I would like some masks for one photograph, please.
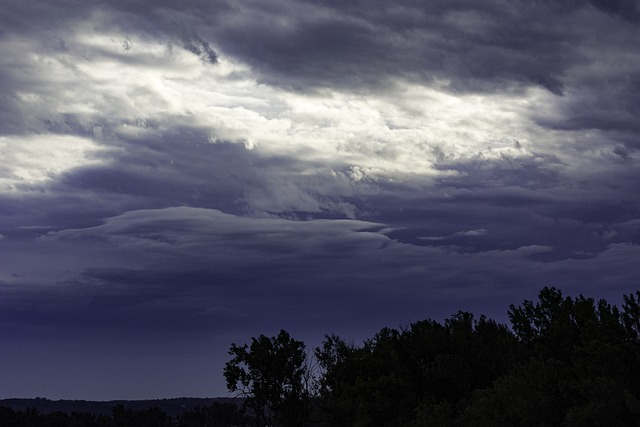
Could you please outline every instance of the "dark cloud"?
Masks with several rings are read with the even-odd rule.
[[[456,172],[453,176],[446,176],[440,179],[440,185],[451,188],[471,188],[479,186],[514,187],[532,189],[539,189],[553,187],[560,183],[559,170],[561,166],[561,161],[553,156],[545,154],[525,153],[525,155],[496,153],[488,152],[489,157],[481,154],[471,158],[457,161],[444,159],[436,164],[439,170]],[[509,204],[517,201],[510,200]]]
[[[180,11],[171,3],[110,2],[106,4],[83,2],[75,5],[70,15],[65,7],[30,3],[9,9],[8,21],[23,23],[11,31],[58,31],[71,21],[80,21],[104,10],[122,14],[112,18],[103,17],[103,25],[114,26],[128,32],[179,40],[183,47],[211,63],[217,62],[217,54],[211,44],[213,40],[227,54],[236,56],[256,67],[265,82],[302,90],[326,87],[371,88],[389,84],[394,77],[425,82],[437,80],[454,90],[482,91],[505,85],[519,86],[539,85],[556,94],[563,93],[563,72],[577,60],[574,50],[566,47],[575,37],[557,18],[552,7],[524,1],[505,7],[501,2],[439,2],[416,3],[408,0],[400,2],[352,2],[348,4],[328,2],[290,1],[268,4],[249,2],[240,6],[221,1],[181,5]]]
[[[199,57],[204,61],[209,63],[214,64],[218,63],[218,58],[216,53],[209,43],[198,36],[198,34],[194,32],[186,33],[183,37],[183,47],[187,50],[191,52]]]
[[[105,26],[116,26],[126,32],[164,38],[168,44],[175,41],[207,62],[216,63],[219,57],[212,44],[252,65],[265,82],[300,90],[330,87],[354,89],[386,86],[398,78],[421,82],[436,82],[452,90],[473,91],[491,91],[497,88],[540,86],[555,94],[564,94],[566,70],[585,60],[576,48],[582,41],[576,28],[583,24],[578,13],[587,5],[583,2],[569,2],[565,5],[541,2],[519,1],[506,6],[500,2],[416,2],[405,0],[393,3],[288,1],[268,4],[249,2],[240,6],[222,1],[186,4],[179,11],[173,3],[110,2],[106,4],[86,2],[75,5],[72,15],[60,6],[26,3],[22,6],[8,9],[7,21],[24,23],[11,31],[57,31],[69,21],[88,19],[91,15],[104,10],[123,15],[103,18]],[[638,11],[633,1],[602,2],[590,1],[597,9],[633,20]]]
[[[553,129],[566,131],[585,130],[596,130],[611,134],[614,141],[619,141],[630,149],[637,151],[640,131],[637,118],[640,111],[640,99],[637,95],[640,89],[640,79],[636,76],[624,72],[605,79],[592,78],[582,84],[572,99],[560,105],[560,110],[555,117],[545,117],[538,120],[541,125]]]
[[[600,10],[614,15],[618,15],[624,19],[634,23],[638,23],[640,16],[636,0],[615,0],[611,1],[601,0],[590,0],[591,4]]]
[[[590,227],[568,220],[559,225],[548,219],[531,214],[526,218],[521,210],[510,209],[502,215],[520,214],[523,223],[498,224],[490,219],[497,211],[474,215],[475,222],[486,224],[487,228],[454,230],[456,219],[447,221],[450,231],[441,230],[445,220],[430,212],[423,212],[423,228],[419,229],[416,222],[407,232],[384,232],[381,225],[351,221],[320,220],[295,222],[270,218],[241,218],[211,210],[190,208],[170,208],[161,210],[134,211],[110,219],[102,226],[51,233],[40,239],[40,246],[63,254],[58,263],[64,267],[74,259],[84,258],[83,264],[97,266],[66,274],[57,281],[65,288],[56,287],[44,292],[51,297],[36,300],[41,287],[14,286],[7,300],[8,309],[4,311],[4,321],[22,318],[23,325],[55,322],[62,327],[73,327],[74,319],[85,319],[79,327],[103,330],[155,331],[163,336],[181,330],[201,333],[215,325],[211,333],[250,327],[258,319],[267,319],[274,328],[279,323],[289,324],[292,320],[316,328],[342,328],[343,322],[359,320],[363,326],[379,320],[380,310],[391,313],[404,306],[404,321],[421,316],[425,312],[447,316],[437,305],[447,300],[447,289],[457,289],[494,316],[504,308],[493,308],[493,298],[505,291],[510,295],[539,281],[551,280],[562,262],[579,261],[584,256],[561,257],[544,267],[537,258],[554,249],[562,238],[557,232],[587,234]],[[590,256],[590,271],[610,268],[601,262],[615,245],[610,242]],[[31,307],[30,314],[16,312],[16,299]],[[424,225],[438,231],[438,235],[429,235]],[[537,271],[525,280],[522,271]],[[460,217],[459,226],[473,222]],[[575,272],[584,264],[566,267]],[[499,273],[490,266],[500,262]],[[529,235],[518,236],[527,226]],[[379,306],[380,298],[386,302],[384,309]],[[76,290],[70,295],[64,288]],[[313,325],[320,318],[323,325]],[[568,285],[578,285],[565,279]]]
[[[354,89],[386,85],[396,77],[425,82],[446,80],[445,85],[454,90],[482,91],[501,86],[539,85],[556,94],[563,92],[563,73],[577,58],[574,51],[565,47],[575,36],[559,23],[551,8],[520,1],[509,8],[500,3],[436,2],[419,3],[404,1],[391,3],[284,2],[277,6],[259,6],[241,10],[247,17],[234,11],[216,31],[221,48],[230,54],[237,55],[255,66],[267,82],[302,89],[335,86]]]

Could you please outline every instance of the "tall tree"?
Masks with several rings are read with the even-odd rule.
[[[304,343],[291,337],[288,332],[281,330],[277,336],[270,338],[262,335],[257,338],[253,337],[250,345],[246,344],[242,345],[232,344],[228,353],[234,357],[225,365],[224,374],[228,389],[246,398],[246,406],[261,425],[274,426],[298,427],[307,425],[311,396],[309,380],[311,374]]]

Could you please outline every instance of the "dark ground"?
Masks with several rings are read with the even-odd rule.
[[[64,412],[69,414],[73,412],[77,412],[88,413],[98,415],[111,415],[113,407],[121,403],[125,408],[135,410],[145,410],[151,407],[157,407],[171,417],[175,417],[183,414],[186,410],[191,410],[197,406],[208,406],[215,402],[222,403],[227,403],[235,401],[231,398],[176,398],[170,399],[136,400],[93,401],[77,400],[51,400],[44,398],[34,398],[30,399],[16,398],[10,399],[0,399],[0,406],[8,407],[17,411],[23,411],[29,408],[36,408],[39,413],[45,414],[55,412]]]

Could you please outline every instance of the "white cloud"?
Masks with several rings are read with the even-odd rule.
[[[39,248],[55,252],[55,269],[72,271],[77,274],[77,266],[146,269],[163,269],[179,271],[186,269],[230,272],[234,275],[241,275],[243,270],[272,264],[274,269],[295,265],[304,267],[307,263],[315,264],[325,261],[331,264],[347,265],[350,261],[343,254],[376,253],[390,243],[389,237],[378,231],[382,225],[369,222],[349,220],[327,220],[295,221],[270,217],[239,217],[211,209],[180,207],[131,211],[105,220],[105,224],[95,227],[50,232],[39,238]],[[38,258],[34,253],[29,259]],[[52,270],[49,260],[47,269]],[[30,277],[37,272],[29,272]]]
[[[485,228],[477,229],[457,232],[452,234],[448,236],[427,236],[419,237],[418,240],[433,241],[440,241],[449,239],[452,237],[475,237],[487,235],[489,234],[489,230]]]
[[[34,184],[40,184],[55,178],[61,174],[76,167],[99,164],[103,161],[96,155],[105,151],[105,148],[98,145],[90,139],[66,135],[48,135],[12,136],[0,136],[0,156],[5,160],[0,168],[0,192],[14,192]]]
[[[453,234],[453,236],[473,236],[471,237],[477,236],[481,236],[489,234],[489,230],[484,228],[480,229],[477,229],[465,231],[458,232]]]
[[[400,82],[389,91],[358,94],[329,90],[308,94],[299,94],[258,83],[249,67],[222,53],[216,65],[206,64],[197,56],[169,40],[152,40],[133,34],[97,31],[100,26],[79,24],[65,40],[65,50],[53,49],[34,40],[18,39],[12,41],[15,49],[32,52],[20,63],[21,70],[34,79],[19,90],[20,104],[32,123],[56,123],[62,129],[68,128],[70,117],[80,126],[102,140],[115,136],[125,138],[144,132],[149,122],[158,123],[161,131],[170,132],[172,126],[188,125],[210,129],[213,141],[223,139],[242,142],[266,155],[284,155],[322,164],[329,168],[352,166],[372,177],[403,179],[437,176],[442,173],[432,167],[439,160],[432,149],[437,146],[450,159],[467,158],[481,153],[485,157],[524,156],[532,148],[544,150],[545,138],[539,131],[532,134],[527,114],[551,98],[542,90],[532,89],[525,93],[493,95],[451,95],[438,88]],[[513,150],[515,139],[521,142],[522,150]]]

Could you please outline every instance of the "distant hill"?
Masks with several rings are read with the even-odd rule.
[[[36,408],[39,413],[63,412],[69,414],[73,412],[77,412],[88,413],[98,415],[111,415],[113,407],[121,403],[125,408],[135,410],[145,410],[151,407],[157,407],[171,417],[175,417],[182,414],[187,410],[191,410],[197,406],[208,406],[215,402],[222,403],[242,403],[242,399],[224,398],[176,398],[170,399],[136,400],[93,401],[79,400],[51,400],[44,398],[23,399],[21,398],[14,398],[10,399],[0,399],[0,406],[8,407],[17,410],[23,411],[28,408]]]

